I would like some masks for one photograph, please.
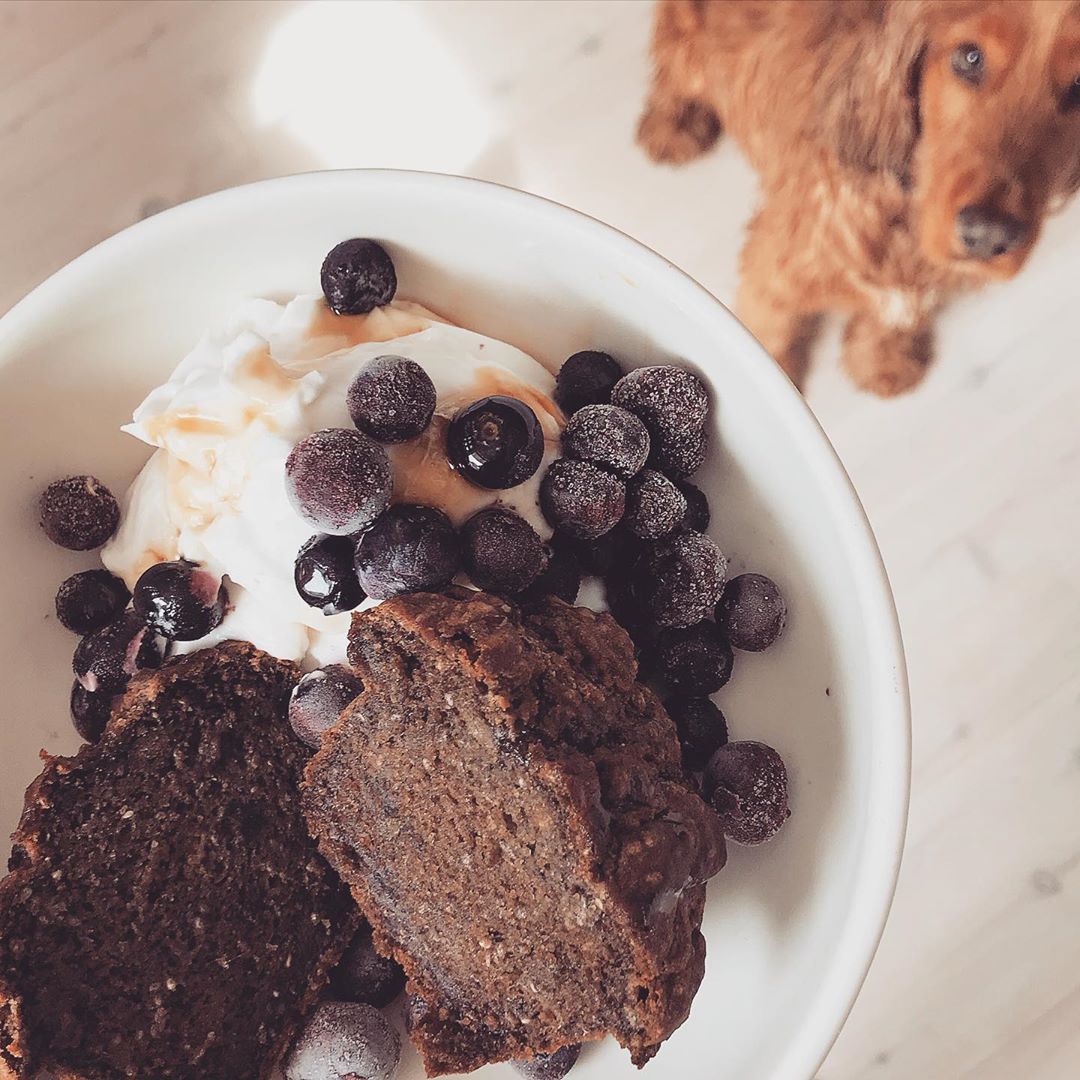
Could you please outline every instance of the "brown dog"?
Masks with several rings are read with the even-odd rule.
[[[843,349],[846,369],[859,386],[882,395],[900,394],[921,380],[930,357],[931,321],[948,295],[1018,273],[1035,242],[1044,217],[1080,186],[1080,0],[663,0],[657,5],[653,49],[655,75],[638,138],[656,161],[682,163],[709,149],[726,127],[760,173],[763,201],[748,229],[737,308],[740,316],[797,384],[802,381],[817,315],[837,310],[850,316]]]

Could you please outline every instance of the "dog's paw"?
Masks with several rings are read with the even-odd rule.
[[[920,383],[926,374],[926,366],[909,359],[902,362],[879,367],[875,370],[852,376],[853,380],[858,388],[883,398],[895,397],[910,391]]]
[[[655,162],[676,165],[693,160],[713,147],[722,133],[722,125],[716,112],[708,106],[698,101],[686,100],[673,105],[660,105],[654,102],[648,106],[639,123],[637,135],[638,142]]]
[[[895,397],[914,389],[925,377],[932,355],[931,334],[926,330],[904,331],[884,330],[872,322],[856,318],[849,325],[845,338],[842,360],[845,369],[858,388],[884,398]]]

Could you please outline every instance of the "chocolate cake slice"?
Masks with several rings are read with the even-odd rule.
[[[294,667],[235,641],[191,656],[133,680],[100,742],[69,758],[51,758],[27,794],[7,878],[0,882],[0,1078],[29,1077],[44,1069],[70,1080],[262,1080],[272,1073],[355,929],[355,905],[308,837],[297,791],[307,754],[284,721],[288,695],[299,674]]]
[[[484,593],[453,589],[446,594],[402,596],[354,617],[349,656],[368,689],[344,713],[306,769],[303,804],[322,851],[343,877],[374,927],[377,945],[403,964],[414,999],[411,1030],[430,1075],[472,1070],[487,1062],[524,1057],[613,1033],[640,1066],[686,1017],[703,973],[705,945],[700,931],[705,881],[724,865],[724,840],[718,820],[684,779],[675,727],[652,692],[637,682],[631,641],[610,617],[548,599],[525,611]]]

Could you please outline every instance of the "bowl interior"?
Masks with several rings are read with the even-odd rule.
[[[728,868],[709,886],[707,974],[690,1018],[647,1069],[654,1078],[810,1076],[835,1036],[869,963],[891,896],[903,830],[908,770],[906,687],[891,601],[871,535],[839,464],[801,401],[744,329],[722,306],[670,264],[611,229],[542,200],[477,182],[413,174],[373,172],[306,175],[229,191],[161,214],[109,240],[60,272],[0,321],[0,447],[6,467],[0,480],[0,588],[9,614],[0,624],[0,646],[8,664],[0,724],[0,830],[14,828],[25,786],[39,770],[38,751],[71,752],[78,746],[66,714],[73,640],[52,615],[52,595],[62,577],[96,564],[96,556],[62,552],[47,543],[35,525],[35,497],[48,481],[62,474],[91,471],[120,492],[146,458],[146,448],[117,431],[146,391],[162,380],[197,337],[243,298],[317,291],[321,257],[347,235],[384,239],[398,267],[401,296],[419,300],[470,328],[510,341],[552,366],[579,348],[604,348],[634,366],[676,359],[695,367],[713,386],[715,431],[710,458],[698,479],[713,504],[712,533],[732,560],[733,572],[756,569],[780,582],[792,610],[786,637],[766,655],[737,654],[733,681],[718,697],[735,738],[758,738],[779,748],[791,772],[793,816],[777,840],[761,849],[731,849]],[[636,1075],[626,1055],[610,1042],[589,1049],[574,1074],[582,1078]],[[401,1073],[406,1080],[422,1075],[412,1056]]]

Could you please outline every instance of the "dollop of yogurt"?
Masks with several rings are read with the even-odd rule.
[[[437,396],[436,414],[427,431],[416,440],[387,448],[394,468],[394,500],[439,506],[458,525],[480,508],[497,502],[515,509],[545,538],[551,533],[539,509],[539,484],[548,463],[557,455],[563,416],[553,401],[554,377],[538,361],[511,345],[450,324],[415,303],[398,301],[363,316],[335,316],[319,296],[301,296],[285,305],[262,299],[245,302],[220,330],[206,335],[176,368],[170,380],[149,394],[124,430],[157,449],[125,495],[120,529],[102,551],[102,563],[131,587],[152,563],[187,558],[227,581],[231,607],[223,622],[209,637],[177,646],[185,652],[229,639],[244,639],[279,657],[319,666],[344,660],[350,614],[326,616],[301,600],[292,581],[295,554],[313,532],[292,508],[285,491],[284,468],[287,455],[300,437],[326,427],[352,427],[345,401],[348,386],[366,360],[392,353],[421,363],[433,381]],[[547,443],[544,461],[531,479],[509,491],[490,491],[473,486],[448,466],[444,436],[449,419],[464,405],[494,393],[526,401],[541,422]]]

